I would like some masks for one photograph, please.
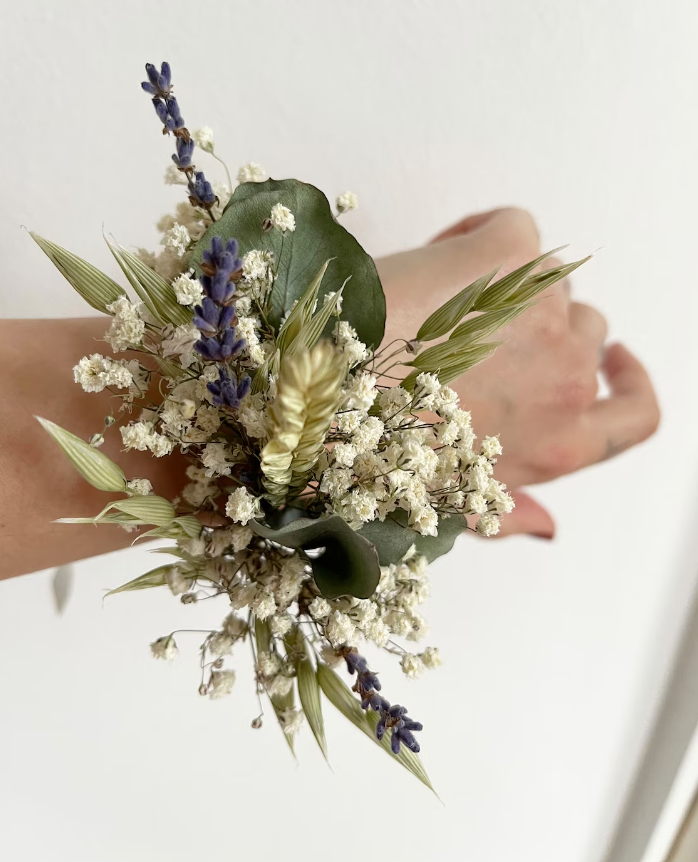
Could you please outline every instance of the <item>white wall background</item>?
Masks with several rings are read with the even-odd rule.
[[[153,560],[143,548],[79,564],[75,595],[63,619],[54,615],[47,572],[0,583],[0,856],[14,862],[178,862],[191,859],[360,857],[498,862],[597,862],[602,856],[640,754],[697,570],[695,481],[698,477],[695,250],[698,135],[696,104],[698,9],[690,0],[542,0],[333,2],[66,0],[0,4],[0,77],[2,136],[0,227],[0,308],[6,317],[85,314],[85,308],[19,227],[23,223],[113,272],[101,235],[102,222],[125,244],[155,245],[154,222],[180,194],[160,181],[171,150],[139,85],[144,61],[170,60],[187,124],[214,126],[221,151],[234,164],[257,159],[274,175],[307,178],[332,195],[349,187],[359,193],[363,207],[347,223],[375,256],[418,243],[465,213],[512,202],[530,208],[539,220],[547,247],[572,242],[571,255],[605,249],[576,279],[576,294],[605,310],[614,331],[645,358],[657,384],[666,418],[656,439],[614,461],[539,490],[560,521],[554,545],[528,538],[488,544],[465,540],[434,568],[434,596],[427,611],[446,666],[417,685],[385,670],[385,683],[424,722],[423,753],[443,806],[330,711],[328,716],[333,772],[326,768],[306,733],[294,766],[277,729],[249,730],[255,707],[243,654],[235,697],[216,704],[196,697],[196,635],[180,663],[169,669],[149,660],[148,641],[178,625],[216,624],[224,607],[184,608],[165,595],[143,593],[102,602],[103,589],[132,578]]]

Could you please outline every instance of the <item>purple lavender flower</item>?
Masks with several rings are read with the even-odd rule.
[[[379,693],[381,686],[376,674],[370,671],[365,658],[352,648],[345,651],[344,656],[349,673],[358,675],[352,690],[360,694],[362,710],[371,709],[381,715],[376,726],[376,736],[380,741],[388,729],[391,729],[391,749],[397,756],[403,744],[416,754],[420,751],[420,746],[414,736],[414,732],[423,730],[422,724],[409,718],[406,707],[391,704]]]
[[[188,185],[190,196],[190,201],[193,206],[197,206],[206,209],[210,209],[218,200],[212,189],[211,183],[207,181],[203,172],[199,171],[195,173],[194,181],[190,176]]]
[[[183,171],[192,167],[192,158],[195,145],[194,141],[190,138],[177,137],[176,142],[176,154],[172,154],[173,161],[178,168]]]
[[[171,89],[171,71],[169,63],[162,62],[160,73],[153,64],[146,64],[146,70],[149,80],[141,84],[143,90],[151,95],[164,100],[170,95]]]
[[[200,305],[196,305],[193,321],[203,336],[195,345],[197,352],[209,361],[224,362],[239,354],[245,345],[245,339],[238,336],[234,325],[235,311],[232,301],[235,291],[235,277],[240,272],[242,263],[238,255],[237,240],[229,239],[224,247],[221,237],[214,237],[208,250],[204,252],[201,267],[203,274],[199,279],[205,296]],[[250,388],[250,380],[246,376],[239,380],[221,368],[219,381],[208,385],[210,390],[220,404],[237,407]]]
[[[239,407],[242,400],[249,391],[251,386],[251,381],[249,377],[245,376],[238,382],[235,376],[224,368],[219,368],[219,381],[208,383],[206,388],[212,393],[214,402],[216,405],[224,405],[234,409]]]

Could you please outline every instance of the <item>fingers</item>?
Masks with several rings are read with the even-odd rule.
[[[601,313],[592,307],[583,303],[571,302],[569,309],[569,322],[571,330],[586,342],[591,344],[595,349],[599,348],[605,343],[608,330],[607,322]]]
[[[518,490],[512,493],[515,499],[516,507],[512,512],[501,519],[501,527],[497,537],[503,537],[522,534],[530,535],[549,540],[555,537],[555,524],[549,512],[540,504],[526,493]]]
[[[595,432],[599,440],[599,460],[605,460],[645,440],[656,431],[661,416],[654,388],[647,372],[638,359],[621,344],[614,344],[607,351],[602,368],[611,389],[611,398],[596,402],[589,411],[589,418],[594,424]]]
[[[471,236],[477,234],[503,238],[529,248],[538,249],[540,242],[539,233],[533,216],[525,210],[514,207],[506,207],[472,215],[465,218],[456,224],[437,235],[431,242],[432,244],[459,237]],[[533,257],[537,256],[534,251]]]

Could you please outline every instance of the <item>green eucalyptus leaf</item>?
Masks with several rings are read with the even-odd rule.
[[[457,324],[466,314],[470,312],[477,301],[496,273],[496,269],[466,287],[436,310],[421,326],[416,336],[418,341],[431,341],[445,334]]]
[[[111,238],[105,237],[109,247],[122,270],[142,300],[154,316],[164,323],[170,323],[176,325],[189,325],[192,321],[193,315],[192,310],[178,303],[173,287],[158,274],[137,257],[120,246]]]
[[[169,501],[161,497],[153,495],[142,496],[138,495],[112,504],[112,508],[130,515],[145,524],[153,525],[161,527],[168,525],[176,516],[175,509]]]
[[[93,266],[77,256],[35,233],[30,231],[32,237],[66,279],[73,287],[92,307],[101,312],[108,314],[107,306],[127,294],[116,282]]]
[[[163,586],[166,584],[166,575],[171,568],[171,565],[164,565],[150,571],[106,593],[105,597],[123,592],[139,590]]]
[[[403,745],[398,755],[393,754],[390,745],[390,733],[386,733],[380,742],[375,735],[375,728],[379,719],[379,715],[371,710],[366,714],[361,708],[360,704],[349,688],[330,667],[322,663],[318,663],[317,672],[318,681],[324,694],[336,708],[358,728],[393,759],[399,762],[431,790],[435,792],[419,757]]]
[[[360,339],[369,346],[377,347],[382,340],[385,322],[385,298],[373,260],[347,230],[334,219],[327,198],[313,186],[291,179],[242,184],[237,187],[221,218],[209,227],[194,249],[191,264],[198,265],[213,236],[220,236],[224,241],[232,237],[237,239],[243,252],[256,249],[273,251],[278,262],[278,274],[270,295],[269,320],[276,328],[295,301],[301,297],[313,277],[328,259],[337,258],[325,275],[319,297],[321,302],[325,293],[338,290],[348,277],[353,277],[344,294],[341,318],[349,322],[356,330]],[[282,236],[277,229],[262,233],[262,223],[269,217],[272,207],[279,202],[288,207],[295,215],[296,229]]]
[[[439,515],[438,536],[423,536],[408,526],[408,514],[403,509],[398,509],[386,516],[385,521],[376,520],[364,525],[359,532],[373,544],[378,554],[381,566],[399,563],[414,544],[417,553],[426,557],[430,562],[451,550],[457,537],[467,528],[467,519],[462,515],[458,514],[445,518]]]
[[[342,595],[351,595],[357,598],[368,598],[373,595],[380,579],[380,567],[376,550],[367,539],[354,530],[337,514],[317,519],[299,518],[277,530],[254,520],[248,524],[256,534],[284,546],[304,551],[324,548],[322,555],[309,560],[318,589],[328,598],[336,598]]]
[[[92,447],[88,443],[52,422],[48,420],[37,416],[38,420],[46,431],[59,446],[80,474],[91,484],[100,490],[114,492],[122,492],[127,490],[126,478],[121,468],[100,451]]]

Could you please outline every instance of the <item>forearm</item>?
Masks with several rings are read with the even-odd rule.
[[[117,497],[94,489],[79,475],[33,417],[40,414],[85,439],[102,430],[104,418],[113,411],[118,421],[120,402],[106,392],[87,394],[73,382],[72,367],[86,354],[106,351],[101,339],[105,329],[105,318],[83,318],[79,319],[0,321],[0,367],[3,371],[0,435],[0,579],[107,552],[131,544],[138,533],[127,533],[119,527],[53,524],[59,517],[84,517],[96,515],[109,500]],[[128,478],[143,476],[150,479],[156,493],[171,498],[181,490],[181,471],[173,458],[157,459],[148,453],[122,451],[120,436],[115,427],[107,436],[102,450],[122,467]]]

